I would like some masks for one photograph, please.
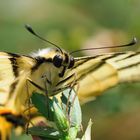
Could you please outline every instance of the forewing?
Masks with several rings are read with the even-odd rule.
[[[81,101],[81,102],[85,102],[91,100],[96,96],[101,94],[104,91],[109,88],[118,84],[119,83],[127,82],[140,81],[140,54],[138,51],[137,53],[133,52],[126,52],[124,53],[119,53],[105,54],[91,57],[87,57],[75,58],[75,65],[70,71],[69,69],[66,75],[68,75],[75,74],[75,77],[69,79],[66,83],[67,84],[71,83],[73,81],[77,81],[78,89],[78,95]]]
[[[0,104],[2,105],[6,104],[11,97],[15,95],[12,94],[15,92],[16,88],[21,81],[22,78],[22,80],[27,77],[28,77],[28,73],[29,74],[31,69],[34,65],[35,64],[35,60],[33,58],[25,56],[23,56],[15,54],[8,53],[2,52],[0,52]]]

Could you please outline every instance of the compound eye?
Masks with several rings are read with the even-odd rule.
[[[68,69],[72,68],[73,67],[75,62],[73,57],[70,58],[70,63],[68,67]]]
[[[57,54],[57,55],[54,56],[53,61],[54,66],[58,68],[62,66],[63,59],[62,56]]]

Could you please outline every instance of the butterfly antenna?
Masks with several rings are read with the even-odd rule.
[[[104,47],[96,48],[87,48],[73,51],[69,54],[71,54],[82,51],[89,50],[95,50],[99,49],[97,50],[102,49],[114,48],[118,48],[125,47],[135,45],[137,43],[137,39],[138,38],[134,37],[131,42],[130,42],[126,44],[113,46]]]
[[[59,49],[62,54],[63,54],[63,52],[61,48],[57,45],[45,39],[39,35],[34,31],[30,25],[26,24],[25,27],[28,31],[37,37],[46,42],[54,46]]]

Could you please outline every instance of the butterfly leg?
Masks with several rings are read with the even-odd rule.
[[[48,118],[50,118],[50,112],[49,114],[50,110],[50,99],[48,93],[49,92],[45,92],[46,94],[45,93],[46,97],[46,108],[48,109],[47,114]],[[47,76],[45,74],[44,76],[43,74],[42,79],[44,83],[45,91],[48,91],[47,88],[47,87],[46,83],[51,84],[52,82],[48,80]]]
[[[31,119],[31,109],[33,108],[30,97],[29,88],[29,84],[33,85],[33,86],[42,91],[45,91],[47,94],[47,90],[46,90],[34,82],[30,79],[28,78],[26,81],[27,92],[28,96],[27,103],[28,109],[27,107],[24,111],[24,113],[27,112],[26,114],[28,115],[23,115],[28,117],[26,118],[28,122],[27,123],[26,128],[26,132],[28,135],[29,121],[32,125],[34,124],[30,121]]]
[[[31,121],[30,122],[31,118],[31,102],[29,90],[29,86],[27,85],[29,85],[29,81],[27,79],[26,83],[26,87],[28,96],[27,103],[28,108],[25,110],[24,109],[24,114],[26,111],[27,113],[26,114],[28,115],[25,115],[27,120],[26,127],[25,125],[26,134],[28,134],[28,131],[29,125]],[[29,112],[27,112],[27,111],[28,111]]]
[[[72,94],[72,89],[73,91],[76,84],[77,86],[77,82],[76,78],[77,80],[75,72],[73,75],[74,79],[70,84],[70,86],[69,84],[70,89],[68,97],[68,99],[66,107],[66,112],[68,112],[67,115],[69,119],[70,122],[70,117],[72,108],[74,104],[75,99],[77,95],[77,89],[75,93],[74,91],[75,95],[74,96]],[[73,96],[73,98],[72,97],[72,101],[70,96]]]
[[[68,100],[67,105],[67,111],[65,111],[69,113],[67,114],[68,116],[68,120],[71,121],[70,119],[71,117],[72,107],[73,109],[75,98],[76,100],[76,96],[78,98],[77,94],[79,89],[79,82],[77,81],[77,77],[75,73],[74,75],[74,79],[72,83],[71,84],[71,88],[70,88]],[[73,100],[69,100],[72,98],[70,98],[72,91],[72,90],[76,91],[73,93],[75,94],[71,96],[73,96],[72,99]],[[81,123],[80,128],[83,133],[83,127]],[[76,88],[75,86],[76,84]]]

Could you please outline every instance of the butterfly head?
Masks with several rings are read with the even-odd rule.
[[[59,76],[62,77],[63,77],[64,74],[67,69],[71,69],[74,66],[75,62],[74,57],[70,55],[70,54],[63,50],[61,50],[61,51],[56,48],[49,48],[40,50],[36,53],[32,54],[32,56],[36,58],[40,57],[38,58],[42,58],[45,60],[42,60],[48,62],[52,63],[53,67],[54,65],[54,69],[57,68],[55,69],[60,69],[61,72],[60,72]]]

